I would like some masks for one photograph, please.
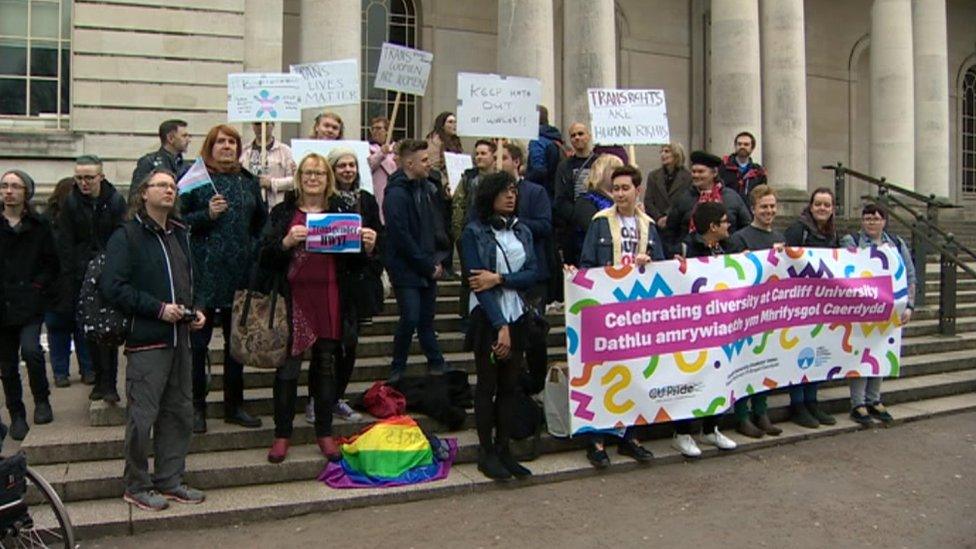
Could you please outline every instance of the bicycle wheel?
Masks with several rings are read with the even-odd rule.
[[[67,512],[59,496],[46,480],[28,466],[27,471],[27,497],[30,504],[29,513],[4,532],[0,533],[0,548],[59,548],[74,549],[75,545],[73,528]]]

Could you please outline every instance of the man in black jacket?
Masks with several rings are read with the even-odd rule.
[[[161,145],[158,150],[145,155],[138,160],[137,165],[133,172],[129,192],[130,197],[134,195],[134,191],[148,174],[155,169],[163,169],[175,174],[178,179],[189,166],[185,162],[183,156],[189,146],[191,138],[187,129],[187,122],[176,119],[164,121],[159,127],[158,133]]]
[[[193,504],[204,502],[203,492],[188,487],[182,482],[193,426],[192,383],[192,362],[189,332],[203,327],[206,320],[202,312],[193,306],[193,286],[189,244],[186,227],[172,218],[177,192],[175,176],[168,171],[153,171],[145,184],[138,186],[131,198],[133,218],[111,236],[106,253],[106,265],[100,280],[100,289],[108,300],[133,319],[125,341],[127,398],[128,409],[125,444],[124,501],[145,510],[160,510],[168,507],[167,500]],[[148,457],[154,451],[154,470],[151,478],[148,470]]]
[[[736,191],[740,196],[745,204],[749,204],[749,195],[756,186],[766,183],[767,177],[765,168],[752,160],[751,155],[755,148],[757,143],[754,135],[747,131],[743,131],[736,135],[734,139],[735,152],[723,158],[721,167],[719,171],[719,176],[726,187]]]
[[[57,244],[60,249],[59,256],[64,263],[62,267],[65,283],[73,301],[77,300],[88,264],[100,251],[104,250],[112,233],[123,221],[126,210],[126,201],[113,185],[106,180],[103,174],[101,160],[95,156],[82,156],[77,159],[75,169],[75,186],[65,200],[57,222],[59,238]],[[118,347],[96,344],[93,340],[89,346],[95,373],[95,384],[89,398],[114,403],[120,400],[117,389]]]
[[[436,255],[437,241],[444,238],[444,226],[438,226],[432,186],[428,178],[430,170],[426,141],[405,140],[400,143],[398,151],[401,167],[390,176],[384,198],[383,209],[386,226],[387,244],[383,251],[385,265],[393,286],[400,316],[395,334],[390,379],[393,383],[403,377],[411,343],[415,330],[428,362],[428,369],[434,373],[445,370],[445,363],[434,332],[433,323],[436,307],[436,285],[445,272]]]
[[[0,193],[3,203],[3,210],[0,219],[0,281],[2,285],[2,319],[0,323],[0,373],[7,407],[11,417],[10,433],[14,440],[23,440],[28,432],[19,365],[21,355],[24,359],[35,404],[34,423],[43,424],[53,422],[53,414],[48,399],[49,393],[44,354],[40,344],[41,323],[56,285],[59,268],[52,232],[48,223],[40,218],[29,205],[35,186],[32,177],[19,170],[10,170],[0,178]]]

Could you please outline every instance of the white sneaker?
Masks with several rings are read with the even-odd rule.
[[[716,426],[713,433],[703,434],[701,438],[704,443],[714,446],[721,450],[733,450],[737,447],[737,443],[721,433]]]
[[[334,407],[333,410],[334,415],[349,421],[360,421],[364,418],[361,414],[352,409],[346,400],[339,400]]]
[[[701,452],[691,435],[683,434],[675,434],[672,441],[672,447],[677,450],[686,457],[701,457]]]
[[[546,315],[553,315],[562,314],[564,311],[564,304],[561,302],[556,301],[556,302],[551,303],[546,306]]]
[[[311,398],[309,398],[305,410],[305,419],[306,423],[314,425],[315,419],[314,400]]]

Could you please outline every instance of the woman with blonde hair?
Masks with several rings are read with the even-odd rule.
[[[341,117],[337,113],[329,111],[324,111],[315,117],[309,136],[311,139],[334,140],[340,140],[344,139],[344,123]]]
[[[259,254],[262,285],[271,288],[275,283],[288,305],[290,328],[290,357],[276,372],[273,389],[275,434],[267,460],[278,464],[286,458],[293,429],[298,382],[303,354],[310,349],[309,386],[314,395],[316,442],[323,455],[330,460],[338,460],[340,456],[337,444],[332,436],[333,409],[337,401],[338,370],[335,356],[342,341],[355,335],[347,332],[357,325],[356,306],[350,298],[357,294],[348,285],[357,279],[357,271],[363,267],[363,258],[371,254],[376,242],[376,231],[365,227],[361,229],[362,251],[358,254],[323,254],[307,251],[304,244],[308,235],[307,215],[318,213],[344,213],[349,211],[336,189],[336,179],[330,163],[323,156],[312,153],[301,161],[295,176],[294,192],[287,193],[284,201],[273,208],[262,236]]]
[[[623,166],[623,162],[617,155],[605,154],[598,157],[593,163],[586,181],[586,192],[575,201],[573,215],[573,225],[574,237],[572,243],[573,248],[567,255],[566,263],[575,265],[578,261],[580,251],[591,220],[596,213],[613,206],[614,202],[611,196],[611,183],[614,170]]]
[[[692,183],[691,173],[686,166],[686,154],[682,145],[675,142],[660,146],[661,167],[648,174],[644,199],[644,208],[646,213],[654,219],[659,229],[663,229],[666,225],[666,216],[672,204]]]

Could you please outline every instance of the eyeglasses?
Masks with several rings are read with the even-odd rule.
[[[26,188],[25,186],[19,183],[10,183],[4,182],[0,184],[0,190],[25,190]]]
[[[74,177],[76,181],[83,182],[93,182],[97,180],[102,174],[97,174],[95,175],[75,175]]]
[[[302,177],[313,178],[317,178],[326,177],[328,172],[324,171],[318,171],[311,170],[302,172]]]

